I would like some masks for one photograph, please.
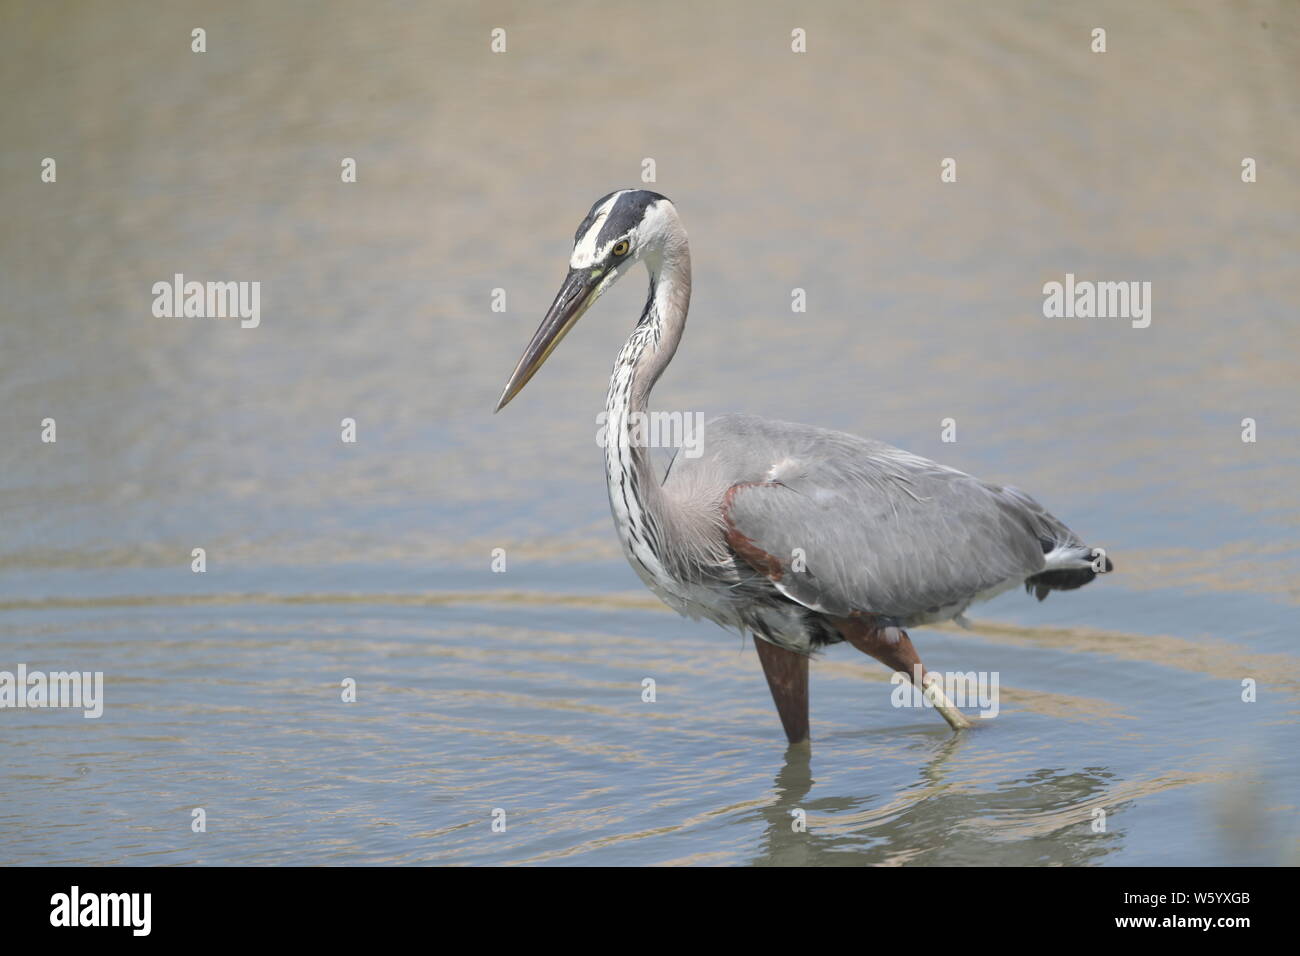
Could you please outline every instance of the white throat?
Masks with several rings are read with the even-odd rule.
[[[668,552],[662,490],[644,442],[645,431],[640,428],[647,410],[650,391],[674,355],[685,324],[691,288],[689,250],[674,211],[670,214],[677,233],[644,256],[651,278],[650,294],[641,318],[616,359],[607,396],[605,458],[609,499],[614,520],[626,557],[648,586],[661,594],[674,592],[677,580],[662,565]]]

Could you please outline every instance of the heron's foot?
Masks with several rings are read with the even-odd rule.
[[[867,615],[855,615],[851,617],[835,619],[834,623],[842,635],[850,644],[894,670],[902,673],[915,684],[919,681],[924,698],[934,706],[953,730],[969,729],[972,725],[953,703],[944,690],[940,675],[926,672],[917,652],[905,630],[890,626],[883,627]]]
[[[922,679],[922,694],[937,710],[954,731],[971,728],[972,724],[952,702],[943,689],[943,682],[938,674],[928,673]]]

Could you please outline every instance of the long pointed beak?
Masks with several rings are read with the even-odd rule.
[[[592,276],[591,270],[570,270],[552,305],[522,355],[502,394],[495,411],[499,411],[519,393],[542,365],[581,316],[598,296],[602,276]]]

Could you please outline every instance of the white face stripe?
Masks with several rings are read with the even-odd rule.
[[[606,243],[604,247],[597,249],[596,244],[597,239],[610,210],[620,197],[632,190],[622,190],[612,195],[598,210],[590,227],[575,245],[570,264],[572,269],[583,269],[602,259],[616,240]]]

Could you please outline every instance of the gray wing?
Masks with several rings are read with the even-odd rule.
[[[993,485],[885,444],[838,432],[744,416],[727,416],[706,424],[702,455],[695,467],[712,471],[728,489],[723,498],[723,515],[732,549],[789,597],[813,609],[841,616],[858,610],[905,620],[955,606],[958,611],[980,594],[1012,586],[1045,568],[1045,552],[1058,547],[1083,547],[1070,530],[1017,489]]]

